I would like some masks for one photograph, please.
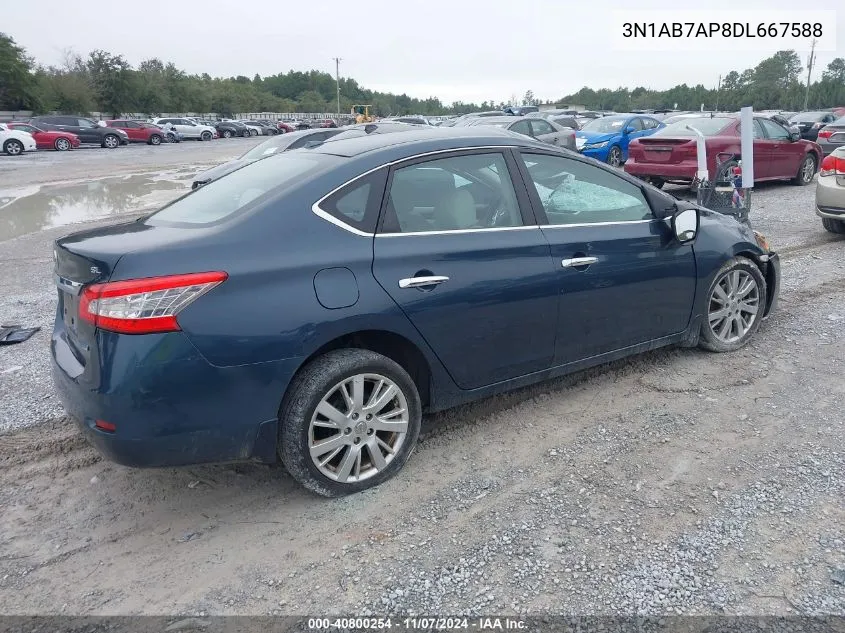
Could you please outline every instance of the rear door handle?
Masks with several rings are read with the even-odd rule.
[[[590,265],[598,261],[598,257],[575,257],[577,258],[566,259],[562,260],[562,267],[567,268],[586,266]]]
[[[443,283],[449,280],[449,277],[443,276],[423,276],[419,277],[407,278],[399,280],[399,287],[404,289],[407,288],[415,288],[436,285]]]

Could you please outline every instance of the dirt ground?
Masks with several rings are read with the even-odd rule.
[[[422,441],[402,473],[379,488],[339,500],[318,499],[299,488],[280,467],[247,464],[133,471],[101,460],[61,415],[35,413],[27,424],[0,437],[0,614],[141,614],[218,615],[441,613],[496,614],[845,614],[845,342],[840,334],[845,324],[845,243],[824,233],[812,211],[813,187],[772,186],[760,188],[755,221],[783,251],[783,285],[779,308],[744,350],[720,356],[695,350],[665,349],[425,419]],[[49,239],[35,234],[0,243],[0,261],[16,256],[25,275],[43,285],[44,314],[49,315]],[[33,392],[49,397],[49,378],[37,375]],[[5,281],[6,294],[23,292],[21,281]]]

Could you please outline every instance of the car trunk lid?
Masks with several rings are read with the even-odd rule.
[[[687,137],[673,137],[653,136],[638,139],[637,152],[634,156],[637,161],[652,163],[679,163],[696,156],[696,143],[694,139]]]

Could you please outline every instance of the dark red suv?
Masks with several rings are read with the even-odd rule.
[[[119,119],[106,121],[106,124],[110,127],[124,130],[127,133],[130,143],[146,143],[152,145],[159,145],[164,142],[166,142],[166,138],[161,128],[155,125],[135,120]]]

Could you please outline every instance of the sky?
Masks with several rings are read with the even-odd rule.
[[[662,0],[605,0],[601,2],[562,0],[533,0],[523,3],[500,0],[426,0],[422,2],[324,0],[314,4],[253,0],[242,5],[214,0],[146,1],[142,8],[124,7],[108,11],[63,0],[32,0],[4,6],[0,27],[42,65],[60,64],[67,48],[84,55],[96,48],[123,55],[133,66],[152,56],[172,62],[190,74],[207,72],[213,76],[268,75],[295,70],[318,69],[335,74],[334,57],[340,57],[340,75],[353,78],[366,88],[423,98],[436,95],[446,103],[456,102],[507,101],[530,90],[541,100],[558,100],[586,85],[594,89],[641,86],[663,90],[682,83],[715,87],[720,74],[750,68],[779,49],[796,48],[805,64],[809,53],[808,39],[796,43],[773,40],[732,40],[716,47],[709,40],[674,39],[674,46],[699,50],[666,50],[667,42],[653,39],[621,43],[622,11],[632,11],[643,18],[684,22],[691,17],[677,8],[681,3]],[[773,20],[808,21],[811,10],[840,11],[824,15],[824,44],[816,54],[816,78],[833,58],[845,56],[845,7],[840,0],[815,0],[809,8],[792,0],[709,0],[693,4],[706,7],[705,19],[720,21],[749,16],[767,24]],[[741,4],[745,14],[732,13]]]

